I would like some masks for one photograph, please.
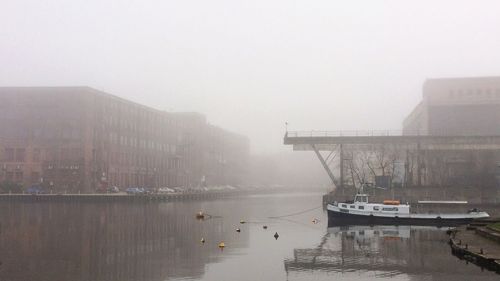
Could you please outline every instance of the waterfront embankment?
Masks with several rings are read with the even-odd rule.
[[[169,193],[160,194],[156,193],[142,194],[110,193],[78,194],[69,194],[64,193],[52,194],[0,194],[0,202],[76,202],[87,202],[91,203],[98,202],[107,202],[111,203],[118,202],[169,202],[195,200],[214,200],[228,198],[242,197],[252,195],[278,194],[289,193],[302,194],[303,190],[295,188],[273,187],[265,188],[252,188],[224,190],[198,191],[192,191]],[[319,192],[316,189],[311,192]]]
[[[466,226],[462,226],[449,232],[450,234],[450,243],[452,254],[461,259],[464,259],[484,268],[500,273],[500,231],[493,227],[494,224],[500,222],[500,218],[490,219],[477,221]]]
[[[219,191],[217,192],[202,192],[182,193],[160,194],[146,194],[140,195],[118,194],[40,194],[36,195],[26,194],[0,194],[0,202],[92,202],[90,203],[99,202],[164,202],[188,200],[205,200],[227,198],[248,195],[250,191]]]

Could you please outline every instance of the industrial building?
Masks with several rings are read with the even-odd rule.
[[[383,188],[396,187],[467,187],[496,188],[500,187],[500,77],[480,77],[476,78],[460,78],[430,79],[424,82],[422,100],[404,121],[402,134],[388,131],[346,132],[286,132],[283,143],[293,145],[293,149],[299,151],[314,151],[328,174],[333,184],[338,187],[357,186],[368,184]],[[321,155],[326,151],[328,155]]]
[[[403,122],[403,135],[451,136],[476,136],[481,137],[500,136],[500,77],[471,77],[469,78],[452,78],[430,79],[425,82],[423,88],[423,99]],[[470,185],[492,186],[500,184],[500,151],[495,147],[479,149],[477,146],[471,145],[466,149],[455,149],[451,147],[444,149],[422,152],[421,158],[423,170],[421,173],[423,182],[428,185]]]
[[[429,79],[424,83],[422,100],[403,122],[403,130],[405,135],[421,134],[426,135],[479,136],[500,135],[500,77],[478,77],[476,78],[455,78]]]
[[[205,185],[236,184],[243,180],[249,151],[249,143],[247,138],[216,127],[207,123],[205,116],[197,113],[174,113],[158,110],[87,87],[5,87],[0,89],[0,181],[13,181],[26,187],[35,184],[40,184],[56,192],[92,192],[105,186],[132,187],[180,187],[187,188]]]

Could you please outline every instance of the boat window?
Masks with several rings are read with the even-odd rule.
[[[374,206],[373,209],[373,210],[378,211],[379,211],[379,207],[378,206]]]
[[[364,209],[364,206],[358,206],[358,209]]]
[[[355,208],[355,206],[353,205],[348,206],[351,208]]]
[[[382,208],[382,211],[398,211],[398,208],[396,207],[386,207]]]
[[[342,207],[347,208],[347,205],[346,204],[342,204]]]
[[[368,201],[368,200],[367,196],[361,195],[357,195],[355,199],[355,201],[359,202],[363,202],[367,203]]]

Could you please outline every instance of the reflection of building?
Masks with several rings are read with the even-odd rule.
[[[201,223],[192,216],[194,206],[184,202],[164,204],[25,204],[0,204],[0,224],[2,228],[0,239],[0,280],[21,281],[30,280],[51,281],[56,280],[133,281],[159,281],[179,278],[196,279],[203,276],[207,264],[219,262],[221,255],[214,241],[225,241],[232,247],[223,251],[233,251],[239,247],[248,247],[249,233],[243,232],[236,236],[225,228],[222,220],[216,219]],[[208,240],[205,245],[199,243],[201,236]]]
[[[426,227],[404,226],[347,226],[329,228],[327,233],[316,248],[295,249],[293,258],[285,260],[285,269],[289,275],[289,280],[293,280],[291,274],[306,271],[325,272],[331,280],[333,274],[351,275],[358,279],[365,274],[371,277],[394,277],[400,275],[416,276],[416,280],[423,275],[429,280],[439,280],[444,276],[452,274],[457,276],[455,280],[478,280],[480,269],[460,266],[461,262],[450,254],[447,237],[442,229]]]
[[[3,147],[3,155],[0,161],[0,181],[5,180],[21,183],[26,186],[40,182],[56,191],[87,192],[106,184],[114,185],[124,188],[134,186],[158,187],[165,186],[196,186],[202,184],[202,178],[207,177],[206,184],[235,184],[241,182],[248,151],[248,142],[246,138],[209,125],[203,115],[194,113],[171,113],[153,109],[88,87],[39,87],[33,88],[0,88],[0,141]],[[238,163],[238,165],[226,165],[226,163]]]

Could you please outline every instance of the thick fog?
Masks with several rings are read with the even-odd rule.
[[[60,86],[85,85],[151,106],[170,111],[195,111],[205,113],[211,123],[248,136],[254,153],[273,153],[289,149],[281,144],[286,121],[291,129],[339,130],[344,129],[400,129],[402,120],[420,100],[422,84],[426,78],[499,75],[500,71],[500,3],[496,1],[296,1],[283,0],[223,1],[154,1],[144,0],[130,1],[72,0],[47,1],[2,0],[0,6],[0,86]]]

